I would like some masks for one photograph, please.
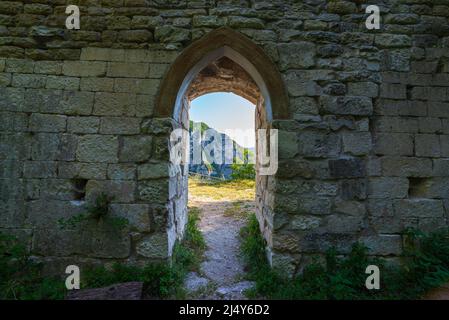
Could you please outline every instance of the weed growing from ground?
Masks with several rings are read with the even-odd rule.
[[[281,271],[271,269],[268,265],[265,254],[265,244],[260,232],[257,218],[253,214],[247,224],[241,231],[242,241],[241,249],[249,270],[248,278],[256,282],[255,288],[247,292],[248,296],[253,298],[284,299],[337,299],[341,300],[370,299],[418,299],[430,289],[437,287],[449,281],[449,231],[442,231],[429,234],[425,234],[412,230],[408,230],[404,233],[409,243],[404,252],[405,257],[402,266],[387,265],[384,260],[368,256],[366,247],[358,243],[354,244],[350,253],[345,257],[338,256],[335,250],[329,250],[326,255],[326,263],[314,262],[306,267],[303,273],[292,279],[286,278]],[[367,290],[365,286],[366,276],[365,271],[367,266],[373,264],[379,266],[381,273],[381,290]]]

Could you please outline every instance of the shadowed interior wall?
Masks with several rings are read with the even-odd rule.
[[[61,274],[68,264],[123,262],[136,263],[168,259],[170,245],[167,230],[173,227],[171,199],[182,199],[182,184],[175,189],[170,183],[168,133],[177,124],[171,119],[179,84],[167,86],[175,92],[164,96],[159,95],[168,75],[189,71],[172,69],[175,60],[187,52],[187,48],[212,35],[218,48],[226,43],[237,51],[255,45],[252,62],[257,65],[265,55],[271,60],[268,69],[256,67],[265,81],[267,92],[280,92],[271,97],[272,127],[279,130],[279,169],[276,176],[257,180],[266,185],[274,196],[263,200],[272,205],[272,230],[268,232],[273,264],[294,273],[332,246],[344,255],[355,241],[365,243],[370,254],[395,259],[402,253],[402,231],[409,226],[427,231],[447,227],[449,207],[449,6],[446,0],[385,0],[381,6],[381,30],[366,30],[364,1],[261,1],[239,0],[211,1],[81,1],[81,30],[65,30],[65,1],[0,1],[0,232],[15,234],[26,243],[33,255],[48,263],[49,268]],[[129,219],[128,227],[117,230],[105,223],[91,222],[79,229],[61,230],[58,221],[76,215],[102,191],[115,196],[109,208],[112,215]],[[239,37],[212,31],[224,26],[235,31]],[[280,75],[280,82],[270,78],[272,65]],[[189,56],[196,61],[201,59],[200,53]]]

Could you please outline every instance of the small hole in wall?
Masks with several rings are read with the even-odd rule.
[[[409,188],[408,192],[409,198],[417,198],[426,197],[427,192],[430,184],[430,179],[428,178],[409,178]]]
[[[85,179],[76,178],[72,180],[73,185],[74,195],[75,200],[82,201],[86,200],[85,199],[86,191],[86,186],[88,181],[89,180]]]

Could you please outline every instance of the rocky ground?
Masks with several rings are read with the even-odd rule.
[[[213,299],[218,300],[223,299],[227,300],[232,299],[245,299],[243,291],[251,287],[252,283],[244,280],[244,265],[240,255],[240,248],[239,231],[245,223],[245,216],[254,209],[254,202],[250,201],[232,201],[221,198],[218,200],[206,195],[196,195],[191,193],[189,196],[189,206],[193,206],[199,208],[201,212],[201,219],[199,225],[199,229],[203,233],[207,247],[199,273],[190,273],[187,278],[185,286],[191,298],[200,299]]]

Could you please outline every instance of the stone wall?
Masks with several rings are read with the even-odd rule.
[[[168,135],[172,127],[178,127],[183,120],[157,119],[153,114],[161,81],[169,67],[187,46],[217,28],[226,26],[243,34],[262,48],[282,74],[289,96],[289,116],[274,118],[270,125],[280,130],[280,167],[275,177],[258,177],[259,192],[269,189],[272,196],[260,196],[270,208],[264,228],[272,263],[293,273],[333,245],[342,253],[347,252],[354,241],[363,241],[374,256],[397,257],[402,251],[402,230],[406,227],[417,227],[427,231],[447,226],[449,203],[449,6],[448,0],[346,1],[306,0],[302,1],[196,0],[152,1],[146,0],[72,1],[81,8],[81,31],[64,29],[66,0],[0,1],[0,230],[15,234],[27,242],[33,255],[64,265],[76,261],[101,263],[116,260],[135,262],[167,258],[174,238],[166,235],[179,215],[173,205],[184,201],[183,170],[169,167]],[[109,211],[130,221],[127,229],[118,231],[105,224],[94,223],[79,230],[60,230],[57,221],[82,212],[86,201],[92,201],[103,191],[115,196]],[[366,30],[364,9],[367,4],[380,4],[382,19],[381,30]],[[176,233],[182,237],[182,220]]]

